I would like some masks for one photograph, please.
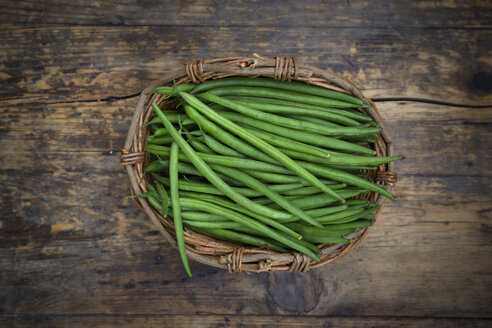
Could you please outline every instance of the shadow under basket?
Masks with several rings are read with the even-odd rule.
[[[142,128],[152,114],[151,102],[155,102],[164,110],[170,108],[163,96],[152,93],[155,87],[162,86],[170,86],[187,82],[200,83],[209,80],[233,76],[266,77],[287,81],[296,80],[350,94],[373,106],[362,110],[381,126],[381,133],[377,135],[377,142],[372,145],[378,156],[392,156],[392,141],[388,135],[376,106],[349,80],[335,73],[300,63],[294,58],[281,57],[267,58],[255,54],[247,57],[233,57],[192,61],[184,64],[172,73],[168,74],[161,80],[154,83],[141,92],[121,156],[121,162],[125,167],[130,179],[132,195],[139,194],[147,191],[146,183],[150,178],[148,174],[142,178],[144,170],[150,159],[149,154],[144,152],[146,141],[141,138],[148,136],[151,130],[147,127]],[[184,235],[188,257],[196,261],[233,272],[264,272],[278,270],[305,272],[311,268],[322,266],[347,254],[357,246],[368,233],[369,227],[359,229],[349,236],[354,241],[349,244],[319,244],[321,262],[317,263],[310,258],[298,252],[286,253],[278,253],[265,248],[251,247],[215,239],[185,228]],[[174,227],[172,219],[163,216],[149,204],[146,198],[133,198],[138,206],[144,210],[168,243],[176,247]],[[367,171],[368,178],[374,182],[385,185],[389,191],[396,181],[395,163],[380,165],[376,170]],[[382,205],[385,198],[379,194],[372,192],[359,197]]]

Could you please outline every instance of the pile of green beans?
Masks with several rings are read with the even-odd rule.
[[[372,191],[391,199],[395,198],[385,187],[366,178],[366,171],[402,158],[401,156],[377,157],[372,147],[380,130],[378,123],[357,109],[368,107],[362,100],[340,92],[300,82],[284,82],[266,78],[233,77],[209,81],[196,85],[187,83],[171,87],[158,87],[153,92],[167,96],[166,100],[176,105],[173,110],[162,111],[157,104],[153,103],[154,116],[144,125],[150,127],[151,135],[145,138],[146,148],[152,159],[144,171],[151,179],[146,193],[133,197],[147,197],[152,206],[174,220],[177,244],[185,270],[191,276],[186,253],[183,227],[219,239],[249,245],[266,247],[275,252],[298,251],[319,262],[320,245],[330,243],[351,243],[350,235],[360,229],[371,225],[379,206],[356,197]]]

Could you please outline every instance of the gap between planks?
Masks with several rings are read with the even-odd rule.
[[[475,105],[461,104],[431,99],[425,98],[401,97],[390,97],[386,98],[371,98],[371,100],[377,103],[388,102],[410,102],[423,103],[443,106],[465,108],[474,108],[478,109],[483,108],[492,108],[492,104],[482,105]],[[138,97],[141,93],[135,93],[130,95],[120,96],[110,96],[105,98],[97,99],[91,99],[71,100],[63,101],[47,102],[43,102],[43,104],[51,105],[52,104],[84,103],[105,102],[115,102],[121,100],[125,100],[134,98]],[[18,98],[12,98],[8,99],[3,100],[9,100],[20,99]]]

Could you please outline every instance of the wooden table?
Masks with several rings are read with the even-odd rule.
[[[326,327],[333,326],[488,327],[492,325],[491,197],[492,173],[492,3],[488,1],[354,1],[338,2],[300,1],[273,1],[263,5],[258,1],[76,1],[0,1],[0,152],[0,326],[90,327],[97,326],[219,327],[267,326]],[[395,143],[395,152],[407,158],[397,164],[399,180],[395,190],[397,201],[388,202],[371,233],[355,251],[341,259],[305,275],[283,273],[233,274],[192,261],[193,278],[186,278],[176,250],[167,246],[147,217],[128,199],[129,181],[118,159],[140,89],[188,59],[253,54],[296,56],[301,61],[342,73],[363,88],[365,94],[375,99]]]

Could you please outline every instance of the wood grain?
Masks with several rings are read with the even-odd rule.
[[[235,328],[252,327],[344,327],[350,328],[369,327],[404,327],[408,328],[435,327],[451,328],[464,326],[468,327],[485,328],[490,326],[491,321],[486,319],[440,318],[430,318],[408,317],[404,318],[394,317],[326,317],[292,316],[253,316],[237,315],[231,316],[223,315],[115,315],[93,316],[89,315],[79,316],[60,316],[14,317],[10,318],[0,317],[0,323],[6,326],[25,327],[47,327],[51,328],[62,327],[122,327],[167,327],[186,328],[193,327],[206,328],[229,327]]]
[[[492,319],[492,268],[491,255],[492,183],[492,86],[491,1],[348,1],[344,2],[294,1],[273,1],[265,5],[255,1],[77,1],[26,1],[0,1],[0,39],[3,46],[0,50],[0,195],[0,326],[69,326],[270,327],[367,327],[489,327]],[[136,95],[145,86],[184,61],[197,58],[249,54],[297,56],[302,61],[339,72],[356,82],[368,96],[382,100],[377,103],[395,143],[395,152],[406,157],[397,166],[399,181],[394,191],[398,200],[387,204],[364,242],[349,255],[324,267],[310,271],[308,276],[267,274],[235,275],[191,261],[192,278],[187,278],[176,250],[167,245],[146,216],[128,198],[129,184],[118,158],[136,102]],[[460,107],[425,103],[430,99],[464,105]]]
[[[123,97],[136,94],[149,84],[185,61],[190,59],[250,54],[254,52],[272,56],[278,55],[295,56],[304,62],[323,68],[329,68],[346,76],[362,87],[367,96],[379,98],[396,97],[427,98],[469,105],[492,105],[492,94],[487,77],[492,75],[492,56],[491,29],[381,29],[349,28],[327,29],[320,28],[228,27],[178,27],[174,26],[118,27],[86,27],[22,28],[0,31],[0,38],[7,44],[15,44],[15,47],[5,47],[0,54],[0,68],[2,72],[0,83],[0,99],[20,104],[46,102],[60,102],[105,99],[113,97]],[[485,82],[480,79],[484,74]]]
[[[157,1],[153,0],[129,1],[98,1],[94,2],[86,0],[74,2],[63,0],[52,1],[40,0],[32,0],[19,2],[2,1],[0,5],[0,23],[25,26],[37,26],[61,24],[96,25],[161,25],[229,26],[332,27],[336,28],[343,27],[383,28],[408,27],[440,28],[444,27],[473,28],[492,27],[492,4],[488,1],[396,1],[387,1],[354,0],[341,2],[335,1],[322,1],[310,0],[301,2],[292,0],[285,1],[277,0],[264,3],[256,1],[221,1],[205,0],[183,1]]]

